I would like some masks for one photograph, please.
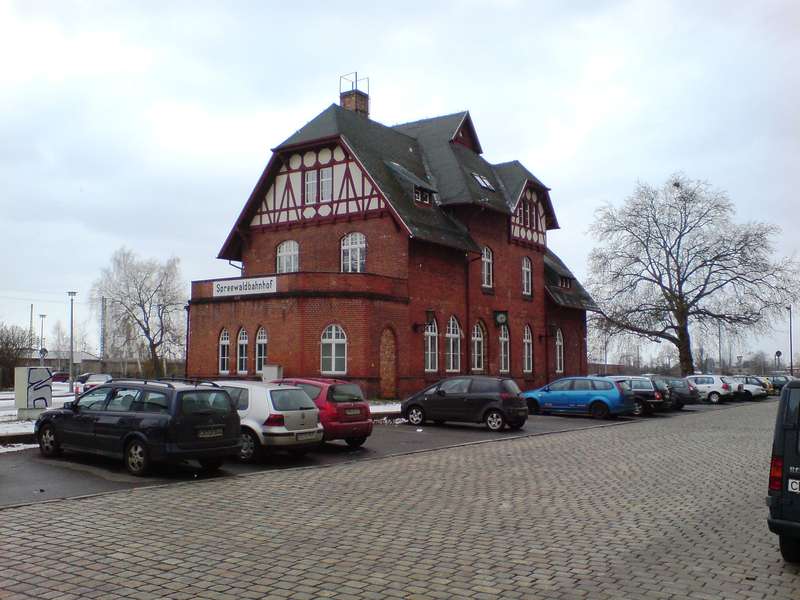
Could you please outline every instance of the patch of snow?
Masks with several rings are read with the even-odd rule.
[[[39,447],[37,444],[9,444],[7,445],[0,445],[0,453],[5,453],[25,450]]]
[[[401,409],[401,405],[398,403],[389,403],[387,404],[374,404],[370,405],[370,410],[373,415],[378,415],[395,413],[399,413]]]

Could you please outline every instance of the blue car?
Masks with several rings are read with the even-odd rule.
[[[588,414],[595,418],[602,419],[612,415],[624,415],[634,412],[634,396],[623,382],[616,382],[600,377],[570,377],[557,380],[536,390],[526,391],[522,393],[528,404],[529,411],[534,414],[541,412],[550,413]]]

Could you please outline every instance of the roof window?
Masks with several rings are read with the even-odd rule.
[[[488,178],[475,172],[471,172],[473,176],[478,183],[482,187],[491,191],[495,191],[495,189],[488,179]]]
[[[419,203],[430,205],[431,201],[432,195],[430,191],[415,185],[414,190],[414,200]]]
[[[572,286],[572,278],[568,277],[561,276],[560,281],[560,287],[567,289],[570,289]]]

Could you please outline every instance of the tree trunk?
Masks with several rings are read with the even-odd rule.
[[[152,366],[154,375],[156,378],[164,376],[162,372],[162,365],[157,352],[157,348],[151,344],[149,348],[150,352]]]
[[[692,354],[690,337],[687,320],[679,323],[677,332],[678,342],[676,345],[679,353],[679,362],[682,376],[691,375],[694,371],[693,358]]]

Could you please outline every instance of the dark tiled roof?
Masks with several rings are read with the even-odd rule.
[[[549,193],[550,189],[519,162],[517,160],[498,164],[492,166],[503,183],[512,209],[521,192],[528,181],[532,181],[539,190],[541,194],[547,219],[547,229],[558,229],[559,225],[552,204]]]
[[[593,311],[599,311],[599,308],[589,294],[572,273],[555,253],[548,249],[544,255],[545,278],[545,286],[548,293],[555,303],[568,308]],[[562,276],[572,280],[572,288],[566,289],[560,285]]]

